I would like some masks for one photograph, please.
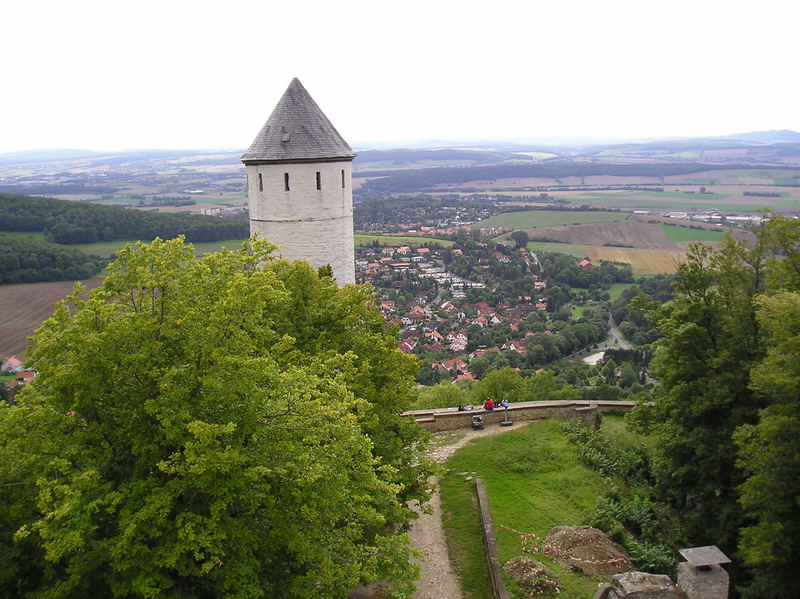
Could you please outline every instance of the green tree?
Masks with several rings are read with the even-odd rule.
[[[453,407],[461,406],[469,403],[465,391],[458,386],[448,382],[443,382],[420,390],[419,396],[413,407],[415,409],[427,409]]]
[[[506,399],[510,402],[525,401],[529,399],[526,382],[517,371],[511,368],[504,368],[499,370],[494,370],[485,375],[483,379],[474,383],[471,389],[473,403],[482,404],[487,398],[491,398],[496,404]]]
[[[79,287],[37,332],[32,347],[33,364],[39,372],[36,382],[17,396],[18,407],[0,409],[0,488],[6,501],[0,523],[0,553],[12,574],[0,576],[3,597],[37,596],[46,599],[100,596],[199,598],[224,597],[340,597],[360,582],[387,581],[396,596],[408,596],[414,575],[408,539],[401,532],[414,516],[406,502],[427,499],[429,464],[418,454],[424,436],[414,423],[397,415],[409,407],[416,359],[400,352],[365,286],[338,287],[303,263],[272,259],[270,243],[250,240],[240,249],[195,258],[193,248],[181,240],[158,241],[121,250],[102,286],[83,296]]]
[[[739,449],[739,465],[749,476],[742,485],[740,503],[754,523],[741,530],[740,554],[753,573],[753,580],[746,586],[745,597],[787,599],[793,597],[800,582],[797,566],[800,561],[800,423],[800,295],[796,292],[782,292],[770,297],[760,297],[758,317],[764,327],[770,331],[772,344],[765,359],[752,371],[752,386],[758,394],[769,398],[770,405],[761,412],[758,424],[742,426],[734,436]]]
[[[511,237],[515,242],[517,248],[525,248],[529,240],[529,236],[527,232],[523,230],[517,230],[511,233]]]
[[[661,382],[654,395],[658,438],[657,458],[654,463],[658,487],[662,497],[681,512],[685,538],[691,544],[714,544],[731,553],[735,551],[738,529],[744,523],[736,489],[743,481],[742,472],[735,467],[736,450],[732,436],[739,426],[754,422],[763,404],[748,387],[750,368],[764,355],[753,300],[764,286],[764,260],[766,251],[762,235],[752,249],[728,236],[718,248],[694,244],[680,267],[674,302],[664,305],[634,300],[633,306],[647,306],[648,317],[663,335],[651,365],[651,373]]]

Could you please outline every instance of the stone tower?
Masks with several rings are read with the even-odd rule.
[[[355,154],[320,109],[296,77],[290,84],[248,150],[241,158],[246,166],[251,235],[256,233],[279,246],[277,253],[290,260],[307,260],[314,269],[330,263],[336,283],[341,286],[355,282],[354,262],[352,188],[352,164]]]

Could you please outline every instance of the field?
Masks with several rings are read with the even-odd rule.
[[[629,219],[629,213],[609,212],[577,211],[571,210],[564,211],[535,210],[499,214],[480,222],[476,227],[505,227],[515,230],[526,230],[564,225],[618,221]]]
[[[669,240],[675,242],[710,241],[720,241],[724,235],[724,231],[719,231],[696,229],[665,224],[661,224],[660,227]]]
[[[631,264],[635,275],[646,274],[675,273],[678,263],[685,258],[685,252],[680,250],[671,251],[636,248],[604,247],[599,246],[584,246],[584,250],[588,258],[594,262],[598,262],[602,260],[627,263]]]
[[[22,358],[26,345],[26,338],[48,318],[52,315],[56,302],[71,292],[74,282],[64,281],[60,282],[35,283],[0,286],[0,304],[3,308],[3,315],[0,321],[0,361],[13,354]],[[84,282],[87,288],[97,287],[103,281],[99,277]]]
[[[401,245],[414,246],[420,246],[426,244],[437,244],[443,247],[451,247],[454,242],[450,240],[446,240],[428,237],[412,236],[382,236],[376,235],[354,234],[355,247],[363,247],[371,245],[376,241],[382,246],[397,246]]]
[[[567,254],[580,259],[585,256],[583,246],[564,243],[538,242],[534,241],[527,244],[528,249],[535,252],[550,252]]]

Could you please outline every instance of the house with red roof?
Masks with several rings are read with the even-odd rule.
[[[0,367],[0,371],[7,373],[16,373],[22,371],[22,362],[14,356],[7,357]]]

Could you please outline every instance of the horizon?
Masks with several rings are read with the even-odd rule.
[[[143,0],[132,10],[96,0],[80,0],[67,4],[46,0],[43,4],[15,3],[2,9],[8,28],[6,44],[26,51],[8,64],[4,79],[12,84],[0,112],[0,153],[59,148],[153,148],[247,148],[294,76],[300,80],[344,138],[374,145],[411,140],[504,140],[542,138],[674,138],[723,136],[738,131],[800,130],[793,79],[787,75],[788,57],[795,55],[792,13],[800,10],[774,0],[764,0],[756,10],[716,0],[700,3],[678,0],[660,11],[631,0],[538,4],[501,1],[488,10],[482,4],[447,1],[432,4],[411,0],[400,8],[357,0],[345,4],[262,5],[238,0],[221,9],[216,4],[178,0],[166,4]]]
[[[652,137],[640,138],[582,137],[578,136],[566,137],[555,136],[546,138],[505,138],[495,137],[448,139],[431,139],[356,141],[348,144],[356,151],[434,150],[443,149],[453,149],[483,151],[485,148],[470,148],[458,147],[463,144],[486,145],[508,144],[522,147],[531,146],[572,148],[597,145],[645,144],[661,142],[725,139],[736,141],[737,137],[756,134],[785,132],[800,135],[800,131],[784,128],[761,131],[742,131],[711,136]],[[82,152],[96,154],[123,154],[141,152],[245,152],[248,146],[232,147],[168,147],[127,147],[105,148],[71,147],[53,147],[31,148],[0,152],[0,156],[10,156],[16,154],[34,154],[52,152]],[[506,151],[513,152],[513,148]]]

